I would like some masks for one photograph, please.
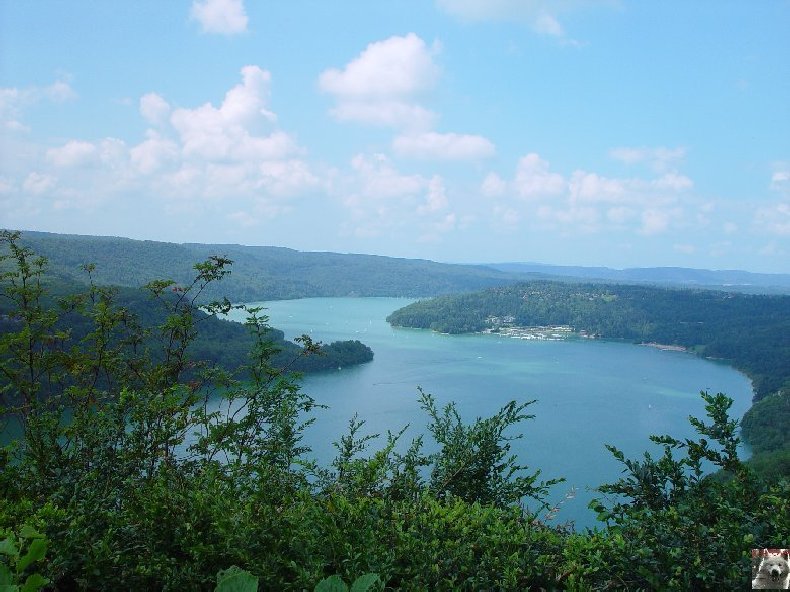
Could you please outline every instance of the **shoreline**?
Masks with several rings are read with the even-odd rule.
[[[664,351],[686,352],[690,351],[686,347],[677,345],[672,345],[662,344],[654,342],[639,343],[638,345],[643,346],[652,347]]]

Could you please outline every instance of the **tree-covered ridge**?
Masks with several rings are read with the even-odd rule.
[[[338,453],[329,467],[317,466],[301,439],[317,406],[288,373],[272,365],[271,332],[258,311],[250,308],[246,326],[254,343],[243,367],[235,373],[193,357],[191,346],[211,316],[226,313],[231,305],[225,300],[201,306],[208,317],[197,316],[199,293],[226,276],[228,261],[217,256],[195,266],[196,278],[182,287],[158,280],[147,286],[168,312],[155,326],[142,326],[117,303],[115,291],[96,285],[53,304],[43,280],[44,262],[17,243],[13,235],[2,234],[0,297],[9,303],[13,328],[0,335],[0,402],[4,427],[15,426],[11,443],[0,450],[0,583],[12,589],[19,583],[29,589],[51,584],[53,590],[214,590],[218,574],[238,574],[241,568],[272,590],[310,590],[324,579],[377,582],[378,590],[699,590],[746,589],[750,579],[750,547],[780,547],[790,538],[790,483],[762,481],[738,457],[737,423],[727,416],[731,402],[725,395],[702,393],[709,420],[690,419],[701,438],[679,441],[669,436],[653,437],[664,449],[659,458],[627,459],[613,446],[609,448],[624,467],[622,480],[599,488],[606,496],[594,504],[601,524],[597,531],[576,532],[568,525],[555,526],[550,517],[562,512],[547,496],[548,484],[511,454],[510,441],[520,436],[530,403],[509,403],[489,417],[465,423],[452,403],[440,408],[430,394],[419,393],[427,424],[426,435],[404,443],[397,425],[377,448],[363,421],[354,418],[335,444]],[[87,331],[78,339],[60,322],[64,314],[87,318]],[[703,462],[726,469],[733,478],[717,482],[704,476]],[[315,351],[308,339],[302,356]]]
[[[756,400],[780,389],[790,389],[790,296],[747,295],[714,291],[669,289],[644,286],[531,282],[473,293],[440,297],[411,304],[391,314],[387,319],[392,325],[423,328],[452,333],[481,331],[492,326],[497,318],[511,317],[513,324],[522,326],[569,325],[577,331],[604,338],[629,340],[638,343],[655,343],[682,346],[706,357],[727,360],[753,380]]]
[[[193,312],[195,322],[199,324],[201,329],[189,346],[189,355],[232,371],[243,364],[253,344],[252,336],[242,324],[215,317],[197,307]],[[309,372],[335,369],[367,362],[373,359],[373,352],[369,347],[356,340],[320,344],[316,356],[300,356],[303,347],[285,339],[282,331],[274,328],[267,328],[266,338],[274,347],[271,363],[280,368],[289,367],[292,371]],[[161,295],[162,300],[156,300],[145,288],[110,287],[115,303],[141,326],[150,327],[159,325],[166,319],[168,312],[167,303],[176,300],[179,287],[174,284]],[[84,290],[84,286],[73,281],[54,279],[48,275],[42,279],[47,291],[47,304],[55,308],[59,302],[64,304],[56,326],[63,331],[68,331],[71,341],[78,342],[90,332],[91,320],[75,311],[68,298]],[[0,299],[0,334],[16,330],[21,321],[13,315],[13,303],[6,299]],[[89,278],[97,272],[94,268],[90,274],[83,270],[84,277]]]
[[[35,252],[47,257],[52,272],[58,276],[80,282],[85,281],[80,267],[87,262],[96,264],[94,279],[98,284],[137,287],[157,278],[168,277],[182,284],[192,279],[192,263],[218,253],[234,261],[233,274],[224,280],[221,288],[209,284],[205,294],[212,298],[224,296],[235,302],[316,297],[355,296],[402,296],[415,297],[474,290],[516,281],[519,276],[482,266],[442,264],[425,260],[403,259],[379,256],[322,252],[303,252],[281,247],[251,247],[236,245],[179,244],[112,237],[102,237],[25,232],[21,241]]]

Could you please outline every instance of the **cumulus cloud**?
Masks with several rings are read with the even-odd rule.
[[[684,208],[697,204],[699,217],[707,214],[706,205],[691,197],[684,197],[684,206],[680,205],[680,197],[693,186],[692,180],[677,172],[666,173],[652,178],[628,177],[608,177],[595,172],[576,170],[568,176],[552,171],[550,163],[536,153],[529,153],[519,159],[512,179],[507,180],[492,172],[485,177],[480,190],[485,197],[497,198],[492,210],[493,218],[506,226],[539,221],[543,228],[553,228],[566,232],[598,232],[608,230],[628,230],[647,236],[661,234],[688,224]]]
[[[427,43],[413,32],[403,36],[395,36],[369,44],[360,54],[341,68],[330,68],[319,74],[318,85],[322,91],[334,97],[335,103],[329,113],[338,121],[359,123],[394,128],[400,131],[392,141],[392,150],[395,155],[404,158],[451,161],[479,160],[495,155],[495,146],[489,139],[479,135],[433,131],[438,115],[421,104],[420,97],[435,87],[440,75],[440,69],[434,59],[440,48],[437,41],[430,48]]]
[[[319,84],[322,90],[336,96],[346,98],[378,98],[407,97],[434,86],[438,78],[438,68],[433,60],[433,52],[414,32],[404,36],[394,36],[382,41],[372,43],[356,58],[351,61],[341,70],[332,68],[325,71],[320,75]]]
[[[530,153],[519,160],[513,185],[516,192],[519,196],[529,199],[562,194],[567,189],[567,183],[561,175],[549,171],[549,163],[535,153]]]
[[[67,82],[60,80],[55,82],[51,85],[42,90],[48,99],[54,102],[64,102],[76,99],[77,98],[77,94]]]
[[[351,198],[355,204],[377,200],[395,198],[413,198],[423,190],[426,185],[426,180],[418,175],[404,175],[397,171],[389,159],[383,154],[378,153],[373,155],[359,154],[351,160],[351,166],[357,180],[355,184],[358,189],[357,194]]]
[[[23,88],[12,87],[0,88],[0,125],[8,131],[19,132],[29,131],[29,127],[23,123],[22,119],[25,109],[43,100],[55,103],[61,103],[77,99],[77,94],[66,80],[58,80],[48,86],[44,87],[34,86]]]
[[[444,184],[441,176],[435,175],[430,181],[428,185],[428,191],[424,203],[419,206],[417,210],[419,214],[428,214],[440,211],[444,209],[448,206],[448,201]]]
[[[247,31],[248,19],[242,0],[193,0],[190,11],[190,17],[199,22],[204,32],[228,35],[243,33]]]
[[[109,137],[94,141],[72,139],[51,148],[31,145],[23,151],[27,160],[17,163],[13,181],[14,193],[27,203],[47,204],[50,209],[82,209],[98,207],[122,196],[147,195],[162,201],[165,212],[189,205],[197,210],[208,204],[227,204],[228,211],[252,210],[255,216],[269,216],[285,211],[290,198],[321,186],[321,181],[302,158],[304,151],[290,134],[277,127],[276,117],[269,109],[271,75],[255,65],[241,69],[240,82],[226,92],[221,103],[174,108],[158,93],[149,93],[139,98],[139,115],[149,126],[143,139],[130,145],[119,139]],[[3,96],[19,103],[18,93],[6,92]]]
[[[492,142],[486,138],[478,135],[474,135],[450,133],[425,132],[419,133],[400,135],[393,140],[393,150],[397,155],[420,159],[451,160],[477,160],[493,156],[495,152],[495,148]]]
[[[166,123],[171,111],[170,105],[159,95],[155,93],[148,93],[141,97],[139,103],[139,109],[141,114],[148,123],[152,125],[159,126]]]
[[[342,69],[332,68],[326,70],[318,77],[321,90],[335,97],[337,104],[331,112],[336,119],[397,127],[430,125],[435,116],[416,102],[416,96],[434,87],[439,78],[439,69],[433,59],[438,47],[429,48],[423,40],[413,33],[403,36],[394,36],[382,41],[372,43]]]
[[[60,147],[51,149],[47,151],[47,159],[57,167],[69,167],[82,166],[93,162],[97,154],[97,148],[93,143],[76,140],[72,140]]]
[[[492,198],[501,196],[505,194],[507,190],[507,182],[495,173],[489,173],[485,178],[481,186],[481,192],[486,197]]]
[[[457,227],[457,215],[449,209],[451,204],[443,178],[437,174],[430,177],[417,174],[409,174],[399,171],[395,164],[383,153],[370,154],[357,154],[351,161],[351,173],[342,179],[341,187],[337,190],[348,213],[344,232],[366,238],[385,235],[400,236],[412,235],[418,240],[436,240],[443,234]]]
[[[50,175],[34,172],[27,176],[23,184],[23,190],[27,193],[35,195],[40,195],[46,193],[54,188],[56,184],[56,179]]]
[[[267,136],[254,135],[256,130],[276,120],[275,115],[266,108],[269,96],[270,73],[255,66],[247,66],[242,69],[243,82],[227,92],[222,104],[217,108],[209,102],[194,109],[180,108],[173,111],[170,122],[179,135],[185,156],[203,159],[223,159],[274,158],[288,156],[296,150],[296,144],[287,134],[280,132]]]
[[[146,134],[146,140],[135,146],[130,151],[130,155],[131,161],[138,171],[145,175],[148,175],[156,172],[167,166],[171,163],[176,162],[179,156],[179,146],[172,140],[165,137],[153,130],[149,130]]]

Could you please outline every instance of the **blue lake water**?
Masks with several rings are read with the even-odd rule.
[[[354,412],[367,421],[368,433],[396,432],[408,424],[407,440],[424,432],[427,418],[418,405],[417,386],[434,395],[440,404],[453,400],[467,420],[491,415],[509,401],[539,400],[527,410],[537,416],[520,424],[523,438],[512,443],[521,463],[541,470],[544,478],[565,476],[567,482],[553,489],[551,502],[563,501],[556,522],[573,521],[577,527],[595,526],[595,518],[586,505],[595,494],[590,488],[617,479],[622,468],[604,447],[605,442],[616,446],[633,458],[656,448],[647,440],[650,434],[669,434],[679,438],[695,435],[687,420],[689,415],[704,417],[704,406],[698,391],[725,392],[734,400],[730,415],[739,419],[751,404],[751,381],[731,367],[682,353],[607,341],[526,341],[492,335],[443,335],[424,330],[391,328],[384,320],[388,314],[412,301],[398,298],[317,298],[256,303],[265,307],[272,326],[283,329],[288,339],[305,333],[326,343],[337,340],[358,339],[374,349],[375,359],[365,365],[307,376],[302,381],[302,390],[330,408],[316,411],[317,422],[307,430],[306,441],[321,464],[328,464],[334,456],[333,442],[341,436]],[[575,497],[566,500],[565,493],[575,487]]]

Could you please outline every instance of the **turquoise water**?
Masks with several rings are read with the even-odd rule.
[[[648,435],[667,433],[679,438],[694,436],[686,418],[690,415],[704,417],[704,407],[698,391],[724,392],[734,399],[731,416],[740,418],[751,404],[751,384],[745,376],[725,365],[703,360],[689,354],[613,342],[577,340],[560,342],[515,340],[494,335],[443,335],[424,330],[390,328],[384,319],[389,313],[413,300],[394,298],[319,298],[255,303],[265,307],[272,326],[281,328],[289,339],[304,333],[324,342],[356,338],[373,348],[376,358],[368,364],[304,377],[302,390],[330,408],[317,411],[317,421],[305,435],[316,459],[326,465],[334,456],[333,442],[340,437],[353,413],[366,420],[369,434],[396,431],[409,424],[408,439],[424,432],[426,419],[417,402],[417,386],[433,394],[440,404],[453,400],[467,420],[492,414],[509,401],[539,400],[528,409],[537,417],[522,424],[523,438],[512,443],[521,463],[542,470],[542,477],[565,477],[567,482],[553,489],[551,500],[558,503],[572,487],[576,496],[565,500],[555,521],[573,521],[577,527],[594,526],[594,515],[585,507],[594,494],[589,488],[619,478],[621,467],[604,447],[605,442],[616,446],[633,458],[652,448]]]

